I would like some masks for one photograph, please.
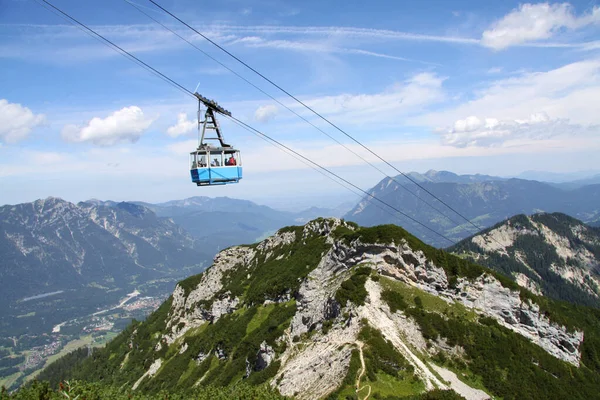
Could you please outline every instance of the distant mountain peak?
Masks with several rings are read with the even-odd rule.
[[[158,278],[169,275],[178,268],[203,263],[207,258],[195,248],[195,240],[185,231],[166,218],[159,218],[149,209],[131,203],[121,202],[114,207],[83,202],[77,205],[56,197],[50,197],[29,203],[0,207],[0,221],[4,235],[0,235],[0,256],[10,262],[0,263],[0,276],[4,281],[19,282],[2,291],[1,299],[7,306],[12,300],[47,291],[79,288],[90,282],[103,283],[108,287],[119,285],[128,285],[133,276]]]
[[[39,199],[34,202],[35,205],[40,207],[53,206],[57,204],[68,203],[70,203],[61,198],[57,197],[50,196],[44,199]]]
[[[564,212],[586,222],[598,221],[600,214],[600,185],[589,185],[571,190],[564,190],[542,182],[514,178],[508,179],[479,174],[471,175],[459,175],[446,171],[429,171],[423,174],[411,171],[410,176],[428,191],[434,194],[445,203],[479,226],[488,227],[513,215],[524,213],[529,214],[540,211],[553,212]],[[371,196],[381,199],[438,232],[455,241],[461,240],[474,233],[472,226],[464,221],[442,204],[399,175],[395,180],[386,177],[369,190],[369,196],[364,196],[357,205],[346,214],[345,218],[365,226],[370,226],[388,223],[397,223],[427,242],[436,246],[449,246],[448,241],[442,239],[411,220],[387,211],[374,201]]]
[[[462,241],[448,250],[470,258],[477,262],[510,276],[525,287],[555,298],[576,303],[600,307],[600,231],[590,227],[578,220],[562,213],[540,213],[529,216],[525,215],[517,215]]]
[[[131,203],[127,202],[121,202],[116,205],[116,208],[118,208],[127,212],[137,217],[140,217],[146,214],[153,214],[152,211],[145,207]]]

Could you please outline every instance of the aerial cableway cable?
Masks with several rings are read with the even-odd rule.
[[[184,93],[196,98],[193,93],[181,85],[143,61],[122,48],[102,35],[95,31],[46,0],[34,0],[39,4],[48,10],[68,21],[79,29],[103,43],[114,49],[126,58],[145,68],[157,76]],[[51,8],[46,7],[44,3],[51,7]]]
[[[232,120],[233,123],[253,134],[270,145],[287,154],[296,159],[320,174],[339,185],[350,191],[356,195],[360,198],[364,197],[364,194],[355,189],[351,186],[347,185],[324,172],[320,169],[312,165],[307,161],[306,161],[299,156],[288,150],[284,148],[279,146],[275,143],[257,134],[250,129],[234,120]],[[387,213],[394,218],[399,218],[396,214],[378,203],[373,203],[374,206]]]
[[[388,175],[387,173],[365,158],[325,131],[272,95],[246,78],[242,75],[214,57],[199,47],[195,44],[161,22],[143,10],[140,5],[128,0],[123,0],[144,15],[196,49],[204,55],[218,64],[277,103],[314,128],[335,142],[385,176],[399,185],[403,189],[457,226],[461,224],[456,221],[409,189],[393,177]]]
[[[285,150],[292,153],[319,169],[338,179],[337,183],[341,185],[341,181],[354,188],[363,194],[380,203],[438,236],[455,245],[455,242],[444,235],[440,233],[388,203],[380,199],[330,170],[271,137],[246,123],[234,117],[223,114],[225,116],[240,125],[245,129],[260,137],[265,139]],[[85,29],[88,33],[92,35],[131,60],[142,66],[179,90],[195,98],[194,93],[129,52],[95,31],[46,0],[38,0],[46,4],[59,13],[71,23],[79,26]]]
[[[238,119],[232,116],[226,116],[241,125],[248,130],[265,138],[283,148],[295,154],[315,166],[327,172],[341,181],[353,187],[367,196],[383,204],[417,224],[451,243],[456,244],[455,242],[444,235],[438,232],[419,221],[395,207],[380,199],[337,174],[315,162],[306,157],[280,142],[274,139],[260,131]]]
[[[159,4],[154,0],[147,0],[157,7],[187,27],[206,40],[253,72],[288,96],[328,124],[340,132],[377,158],[397,172],[445,206],[479,231],[483,229],[477,225],[468,218],[426,188],[408,175],[398,169],[393,165],[382,157],[341,128],[289,92],[279,85],[242,60],[208,37]],[[446,215],[440,212],[441,215],[448,218]]]

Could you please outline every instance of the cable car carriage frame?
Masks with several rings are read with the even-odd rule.
[[[199,186],[208,186],[238,183],[242,178],[242,161],[240,151],[225,142],[220,126],[216,118],[216,112],[231,117],[231,113],[220,106],[214,101],[206,98],[197,92],[193,94],[198,98],[199,103],[198,110],[198,127],[199,143],[198,148],[190,153],[190,170],[192,182]],[[204,119],[202,119],[202,105],[205,105]]]

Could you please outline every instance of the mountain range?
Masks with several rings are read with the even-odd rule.
[[[446,247],[498,222],[518,214],[532,214],[538,212],[561,212],[586,222],[597,221],[600,216],[600,184],[582,186],[572,190],[562,189],[547,183],[513,178],[509,179],[492,177],[483,175],[458,175],[445,171],[430,171],[423,175],[410,173],[421,186],[419,187],[400,176],[393,179],[385,178],[369,191],[371,195],[380,199],[412,217],[441,235],[436,234],[420,225],[387,209],[384,205],[372,200],[371,196],[365,196],[344,218],[366,226],[371,226],[387,223],[394,223],[402,226],[423,240],[437,247]],[[433,193],[446,204],[458,212],[470,222],[449,210],[446,206],[429,195],[426,191]],[[419,199],[424,199],[428,205]]]
[[[49,198],[29,203],[0,207],[0,252],[2,259],[0,278],[5,283],[0,294],[0,336],[5,336],[49,332],[54,324],[71,317],[75,317],[116,301],[130,291],[150,281],[166,278],[179,278],[205,267],[211,256],[201,250],[194,238],[167,218],[160,218],[148,209],[131,203],[99,204],[84,202],[74,204],[58,198]],[[31,312],[37,313],[37,318],[16,318]]]
[[[219,250],[211,270],[223,269],[215,280],[209,272],[181,281],[168,302],[171,311],[146,325],[138,325],[127,339],[130,347],[137,332],[155,332],[137,345],[145,355],[143,365],[126,370],[121,378],[107,378],[105,383],[156,394],[159,389],[186,391],[192,378],[230,388],[233,377],[253,385],[267,382],[283,394],[303,398],[304,383],[289,376],[316,364],[315,354],[301,355],[315,340],[338,341],[327,334],[333,327],[347,342],[337,342],[351,357],[326,361],[340,377],[348,361],[347,377],[326,393],[319,378],[309,383],[308,398],[358,395],[351,388],[361,384],[361,377],[352,383],[353,374],[366,375],[362,390],[373,391],[373,397],[387,397],[381,381],[416,398],[435,387],[453,398],[452,389],[468,398],[486,398],[492,395],[511,398],[484,370],[461,369],[461,365],[479,363],[476,354],[498,357],[495,349],[469,348],[469,341],[499,334],[528,348],[500,327],[517,333],[558,359],[583,368],[577,377],[581,398],[593,385],[587,377],[595,365],[597,318],[594,309],[580,308],[584,305],[598,307],[599,230],[563,214],[511,215],[558,209],[585,220],[589,225],[600,224],[599,185],[586,185],[589,181],[564,185],[480,175],[458,175],[445,171],[429,171],[425,174],[409,173],[411,177],[478,225],[488,226],[505,218],[512,217],[468,238],[449,249],[463,260],[428,246],[395,225],[362,228],[349,221],[319,218],[303,227],[280,228],[319,217],[341,215],[341,211],[314,207],[299,213],[284,212],[238,199],[197,197],[157,204],[92,200],[75,204],[55,198],[0,208],[0,253],[5,261],[0,270],[0,278],[11,283],[0,298],[0,372],[5,376],[14,370],[21,353],[5,355],[1,342],[10,339],[9,347],[27,352],[27,343],[44,343],[29,334],[45,334],[57,323],[71,319],[70,335],[94,319],[96,309],[111,307],[137,288],[163,297],[180,278],[202,270]],[[446,219],[387,178],[370,192],[454,241],[472,234],[472,227],[454,214]],[[450,243],[417,224],[390,216],[365,198],[345,218],[369,225],[394,222],[438,248]],[[458,340],[438,319],[437,301],[430,295],[456,305],[441,313],[455,331],[469,330],[472,337],[463,337],[458,350],[442,344]],[[81,379],[98,374],[98,364],[90,365],[85,351],[77,356],[84,372],[67,372],[69,377]],[[211,349],[202,347],[194,361],[202,376],[187,357],[178,357],[199,340],[211,342]],[[383,302],[390,308],[385,317],[397,323],[393,334],[384,316],[359,308],[372,303],[381,310]],[[398,324],[396,311],[421,334],[427,349]],[[129,362],[118,339],[110,345],[121,366]],[[382,352],[392,354],[400,348],[417,349],[416,353],[399,351],[390,361],[377,349],[386,345],[371,336],[393,345]],[[540,372],[519,359],[520,371],[532,379]],[[111,370],[113,362],[102,361],[103,351],[94,354],[104,371]],[[546,360],[543,366],[562,376],[560,364]],[[118,331],[133,317],[121,313]],[[562,299],[582,306],[560,305],[547,298]],[[241,354],[246,354],[245,373],[239,377]],[[419,196],[427,196],[421,187],[405,185]],[[477,331],[472,322],[488,326],[489,332]],[[380,364],[380,358],[397,366],[393,371]],[[157,358],[150,352],[163,347],[168,351]],[[245,326],[245,335],[224,333]],[[171,368],[183,374],[175,385]],[[161,343],[153,343],[157,331],[163,331]],[[445,206],[430,198],[429,202],[441,210]],[[585,342],[571,334],[584,331]],[[375,316],[374,325],[363,322]],[[76,318],[89,314],[85,323]],[[506,387],[517,390],[512,380]],[[258,336],[268,339],[256,344]],[[360,370],[352,370],[360,360]]]
[[[280,394],[300,399],[398,398],[427,399],[586,399],[595,398],[600,388],[600,310],[557,302],[531,293],[498,273],[429,246],[395,225],[365,228],[337,219],[317,219],[303,226],[288,227],[255,245],[235,246],[220,252],[208,270],[179,282],[170,298],[144,322],[135,322],[110,343],[92,354],[76,352],[45,370],[40,377],[55,385],[62,379],[97,382],[96,390],[120,391],[121,395],[182,396],[216,387],[232,388],[241,385],[261,385],[276,389]]]
[[[152,210],[159,216],[168,217],[196,238],[200,246],[208,253],[215,254],[220,250],[233,245],[253,243],[273,233],[279,228],[296,223],[302,223],[317,217],[340,217],[349,207],[343,210],[312,207],[301,212],[296,213],[281,211],[249,201],[224,197],[213,198],[200,196],[190,198],[154,204],[140,202],[136,203]]]

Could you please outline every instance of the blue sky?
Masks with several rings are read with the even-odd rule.
[[[360,2],[334,1],[224,0],[217,2],[161,0],[164,6],[317,110],[403,171],[432,169],[511,176],[527,170],[566,172],[599,170],[600,131],[600,8],[596,2],[540,3],[457,1],[382,1]],[[217,188],[198,188],[189,181],[187,154],[196,146],[196,132],[192,128],[197,104],[190,98],[31,0],[3,0],[0,4],[0,204],[12,204],[55,195],[75,202],[90,198],[161,201],[199,195],[245,198],[267,203],[306,199],[306,204],[322,198],[354,201],[357,197],[305,165],[235,125],[222,120],[226,139],[242,150],[245,178],[241,184]],[[191,90],[213,98],[239,118],[332,170],[366,190],[384,177],[360,159],[168,31],[123,0],[55,0],[51,2]],[[377,162],[356,145],[145,0],[135,0],[136,5],[369,160]],[[396,172],[378,164],[388,175]]]

